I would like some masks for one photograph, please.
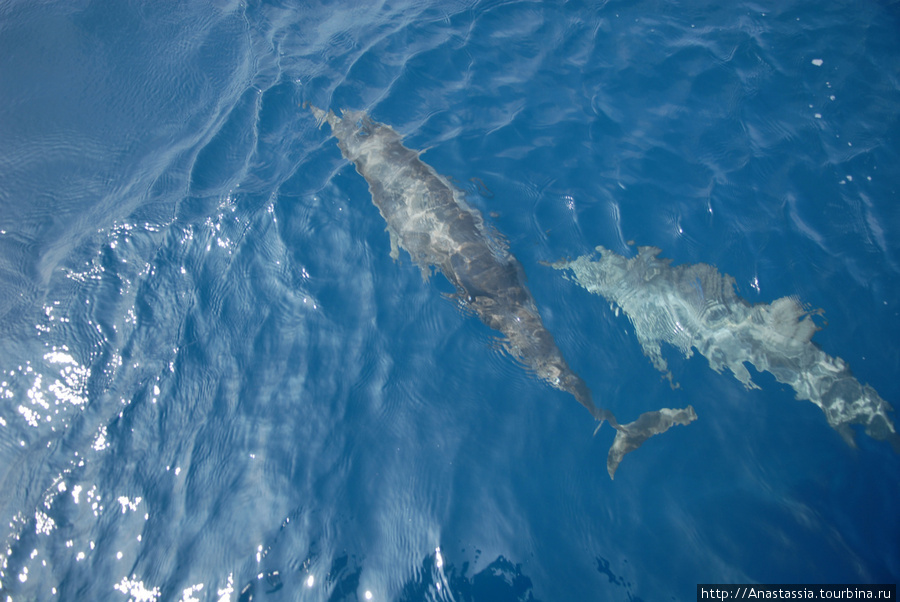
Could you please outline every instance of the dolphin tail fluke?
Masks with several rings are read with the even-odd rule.
[[[633,422],[616,426],[617,433],[609,452],[607,466],[610,478],[614,479],[614,474],[624,455],[638,448],[648,439],[654,435],[660,434],[677,424],[686,425],[698,418],[692,406],[688,406],[683,409],[674,409],[664,408],[658,411],[653,411],[642,414]]]

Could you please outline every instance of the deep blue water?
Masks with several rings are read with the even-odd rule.
[[[762,390],[746,391],[731,375],[714,373],[703,358],[666,354],[680,389],[673,390],[642,354],[631,327],[603,302],[539,263],[584,254],[598,244],[629,254],[628,242],[657,246],[677,263],[706,262],[735,277],[741,296],[756,303],[791,295],[823,311],[827,325],[813,339],[893,404],[900,403],[900,160],[900,6],[895,2],[644,2],[181,3],[0,2],[0,599],[239,600],[499,600],[693,600],[697,582],[896,583],[900,577],[900,460],[887,445],[858,433],[858,449],[848,447],[820,412],[766,375],[754,376]],[[394,263],[385,226],[363,180],[342,157],[327,127],[319,129],[303,103],[365,111],[401,132],[438,172],[451,178],[504,236],[523,265],[549,331],[600,402],[626,421],[657,407],[695,406],[700,419],[655,438],[626,458],[612,482],[605,472],[611,429],[591,437],[594,421],[569,395],[548,388],[500,352],[493,332],[446,297],[451,286],[439,275],[426,282],[407,255]]]

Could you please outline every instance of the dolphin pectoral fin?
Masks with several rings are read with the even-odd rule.
[[[648,439],[654,435],[663,433],[676,424],[686,425],[698,418],[692,406],[688,406],[683,409],[671,409],[667,408],[642,414],[634,422],[617,426],[617,433],[608,455],[607,466],[610,478],[614,479],[614,474],[624,455],[638,448]]]
[[[342,121],[333,111],[329,110],[327,112],[314,106],[311,103],[307,102],[300,105],[309,109],[314,115],[317,122],[317,126],[321,128],[322,124],[327,121],[332,128]]]
[[[390,245],[390,257],[394,260],[399,262],[400,257],[399,254],[400,245],[398,236],[389,228],[385,228],[389,235]]]

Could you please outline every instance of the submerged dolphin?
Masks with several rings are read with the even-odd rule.
[[[368,183],[372,198],[386,222],[391,242],[391,256],[397,260],[400,248],[405,249],[427,278],[433,267],[441,272],[456,289],[461,301],[487,325],[503,334],[502,346],[512,356],[549,385],[573,395],[599,422],[597,429],[607,420],[618,432],[608,456],[607,467],[611,478],[624,454],[637,448],[652,435],[662,433],[675,424],[687,424],[697,418],[693,408],[647,412],[630,424],[620,425],[610,411],[596,406],[584,381],[568,366],[552,336],[544,326],[532,295],[525,285],[524,269],[499,237],[488,230],[480,213],[468,205],[460,193],[447,180],[419,158],[419,152],[403,147],[401,136],[389,126],[374,121],[363,112],[342,111],[342,117],[310,106],[319,123],[328,122],[344,157],[352,162]]]
[[[665,341],[690,358],[694,349],[707,358],[712,369],[720,373],[726,368],[747,388],[760,388],[753,382],[745,362],[760,372],[769,371],[777,381],[793,388],[797,398],[811,401],[821,408],[831,426],[839,432],[850,445],[855,445],[852,424],[862,425],[866,434],[877,440],[886,440],[900,453],[900,439],[892,419],[892,408],[872,387],[858,382],[843,358],[829,356],[811,339],[819,328],[809,316],[815,313],[805,309],[793,297],[784,297],[773,302],[751,304],[736,294],[734,278],[705,263],[673,265],[671,259],[659,258],[660,248],[639,246],[637,255],[627,258],[598,245],[599,256],[586,255],[575,260],[556,262],[552,267],[569,272],[575,281],[590,292],[600,295],[628,316],[644,352],[654,365],[672,381],[660,344]]]

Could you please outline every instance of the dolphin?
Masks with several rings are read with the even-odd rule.
[[[809,310],[791,295],[768,303],[750,303],[735,292],[735,278],[706,263],[673,265],[672,259],[660,257],[661,249],[649,246],[639,246],[637,254],[629,258],[597,245],[597,253],[551,264],[588,291],[602,297],[628,317],[643,351],[657,369],[676,386],[661,349],[663,341],[678,349],[688,359],[696,351],[708,359],[710,368],[720,373],[726,368],[748,389],[759,389],[745,364],[753,366],[758,372],[769,372],[778,382],[792,387],[798,400],[809,400],[823,411],[828,422],[852,448],[856,446],[853,425],[862,425],[865,433],[874,439],[887,441],[900,454],[900,437],[892,419],[893,409],[870,385],[860,383],[844,359],[828,355],[812,338],[820,328],[810,316],[823,312]]]
[[[619,424],[612,412],[596,406],[588,386],[568,365],[550,332],[545,328],[533,297],[526,285],[523,267],[510,251],[502,237],[487,226],[480,212],[468,204],[459,190],[420,158],[420,152],[405,147],[399,134],[389,126],[372,120],[366,113],[344,110],[341,117],[309,105],[319,124],[328,123],[343,155],[367,181],[373,201],[387,224],[393,259],[399,259],[399,249],[404,249],[421,269],[425,280],[436,269],[453,285],[461,303],[491,328],[502,333],[501,347],[530,372],[552,387],[571,394],[599,422],[594,433],[607,421],[618,431],[606,461],[611,479],[625,454],[637,448],[652,435],[664,432],[676,424],[686,425],[697,418],[692,406],[679,410],[666,409],[646,413],[630,424]]]

